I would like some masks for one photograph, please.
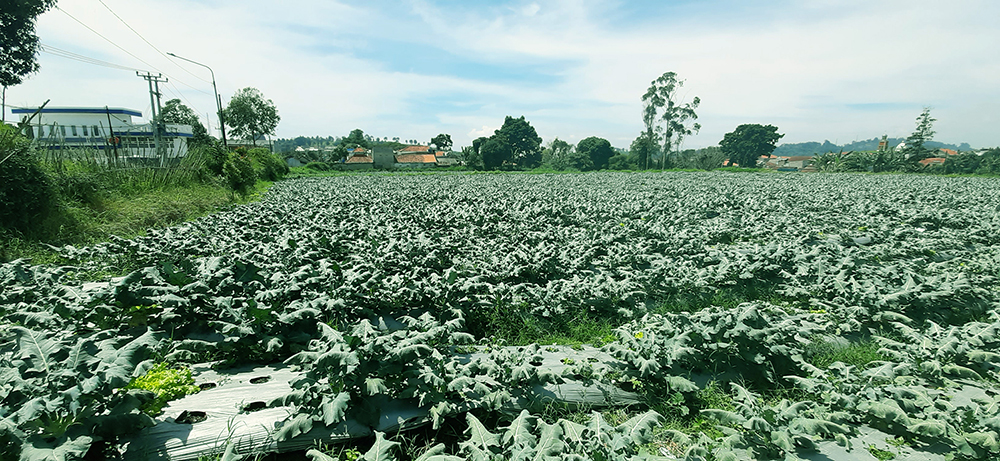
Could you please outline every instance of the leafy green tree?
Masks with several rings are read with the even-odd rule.
[[[187,125],[192,126],[193,136],[189,143],[190,147],[205,145],[211,144],[211,137],[208,135],[207,130],[193,110],[184,104],[178,99],[171,99],[166,102],[160,113],[160,119],[165,123]]]
[[[370,148],[370,145],[363,130],[359,129],[353,129],[347,137],[343,139],[340,145],[346,148],[362,147],[366,149]]]
[[[901,153],[905,160],[904,169],[913,171],[921,169],[919,161],[927,158],[933,156],[933,151],[925,146],[925,143],[931,141],[935,133],[933,130],[933,124],[936,120],[930,116],[930,108],[924,108],[921,114],[916,118],[917,126],[915,130],[905,141],[905,145]]]
[[[663,156],[661,156],[661,168],[666,167],[666,159],[673,151],[681,146],[685,137],[698,132],[701,126],[697,123],[690,123],[698,118],[695,111],[700,103],[700,98],[696,97],[689,103],[682,103],[677,91],[684,85],[684,80],[678,80],[675,72],[666,72],[655,80],[651,84],[642,98],[644,105],[644,123],[646,127],[647,140],[661,138],[663,142]],[[661,123],[659,131],[655,129],[657,123]],[[656,135],[661,133],[662,137]]]
[[[629,149],[629,154],[636,166],[641,169],[648,169],[650,159],[658,152],[658,138],[655,131],[647,130],[641,133],[632,143]]]
[[[435,137],[430,140],[430,144],[434,145],[439,149],[445,151],[449,151],[453,144],[450,134],[444,134],[442,133]]]
[[[6,87],[20,84],[25,76],[37,71],[39,67],[36,57],[39,47],[39,39],[35,32],[35,23],[37,16],[50,9],[56,4],[56,0],[5,0],[3,5],[0,9],[0,84],[3,88],[4,107]]]
[[[623,154],[617,154],[609,159],[609,163],[608,168],[612,170],[629,170],[638,169],[638,165],[635,160],[636,160],[634,156]]]
[[[503,125],[490,139],[495,140],[502,144],[503,148],[499,149],[494,146],[489,148],[491,155],[505,155],[505,158],[495,158],[490,161],[499,160],[499,163],[491,163],[496,169],[508,162],[522,168],[533,168],[541,165],[541,151],[540,147],[542,140],[524,116],[517,118],[507,116]],[[483,151],[484,165],[489,169],[494,169],[489,167],[487,160],[487,154]]]
[[[589,137],[580,141],[576,148],[577,152],[588,157],[592,164],[592,168],[599,170],[608,168],[608,160],[616,154],[609,141],[605,139],[597,137]]]
[[[556,170],[576,170],[585,171],[593,168],[593,164],[589,157],[585,154],[578,152],[573,145],[556,137],[543,152],[542,164]]]
[[[230,101],[228,106],[224,110],[224,115],[234,137],[246,139],[250,139],[255,146],[258,137],[265,135],[273,135],[280,119],[275,105],[270,99],[266,99],[262,93],[256,88],[248,87],[237,91]]]
[[[696,150],[692,154],[688,159],[688,163],[684,166],[705,170],[710,170],[721,167],[726,157],[719,146],[711,146]]]
[[[510,146],[497,137],[495,136],[490,138],[480,146],[480,152],[485,170],[495,170],[501,168],[511,157],[511,151]]]
[[[735,131],[725,134],[723,139],[720,143],[721,150],[729,159],[731,163],[735,163],[744,168],[756,168],[758,159],[762,156],[769,155],[776,147],[776,142],[785,135],[777,133],[778,128],[772,125],[748,124],[742,124],[737,127]]]
[[[462,148],[462,154],[466,167],[478,170],[483,169],[483,165],[482,158],[480,154],[475,148],[474,146],[466,146]]]

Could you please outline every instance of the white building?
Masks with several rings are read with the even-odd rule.
[[[38,146],[50,149],[69,149],[90,148],[102,150],[117,150],[119,158],[146,158],[155,159],[160,157],[155,148],[154,134],[151,123],[135,124],[132,118],[143,116],[139,111],[123,108],[95,107],[44,107],[31,121],[31,129],[28,134]],[[183,157],[187,152],[187,139],[193,137],[193,128],[188,125],[165,124],[161,139],[166,159]],[[12,109],[13,114],[20,115],[22,121],[36,112],[37,108]]]

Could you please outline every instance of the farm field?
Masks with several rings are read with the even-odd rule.
[[[153,393],[136,388],[137,378],[167,368],[213,363],[215,372],[250,365],[286,366],[297,373],[285,395],[265,401],[267,409],[288,409],[267,434],[277,445],[347,423],[374,428],[387,402],[407,401],[427,414],[428,428],[419,434],[378,432],[347,447],[309,450],[312,460],[347,459],[346,450],[356,450],[368,460],[633,459],[792,459],[841,450],[856,458],[996,459],[1000,448],[1000,180],[880,174],[603,173],[550,175],[498,174],[358,175],[276,182],[263,200],[140,237],[62,251],[67,266],[33,266],[21,260],[0,267],[0,459],[65,459],[119,456],[138,431],[178,415],[151,409]],[[562,405],[531,393],[534,386],[569,382],[626,392],[639,402]],[[226,460],[249,454],[223,438],[210,451]],[[574,351],[603,359],[570,360]],[[542,365],[565,353],[559,368]]]

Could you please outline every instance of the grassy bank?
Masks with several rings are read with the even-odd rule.
[[[26,258],[37,264],[65,264],[54,248],[66,245],[85,246],[108,240],[113,235],[126,238],[142,235],[149,229],[166,227],[206,215],[236,204],[257,200],[274,182],[285,175],[284,164],[264,150],[225,152],[217,144],[192,148],[182,159],[167,167],[153,167],[111,163],[101,157],[98,151],[78,149],[40,150],[11,129],[3,128],[0,134],[0,262]]]

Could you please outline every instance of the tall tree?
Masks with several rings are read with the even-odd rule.
[[[192,126],[193,136],[189,145],[206,145],[211,143],[211,138],[208,134],[206,129],[195,112],[189,107],[185,105],[178,99],[171,99],[166,102],[159,115],[161,120],[165,123],[187,125]]]
[[[571,144],[556,137],[550,142],[548,147],[543,150],[543,165],[546,165],[556,170],[574,170],[585,171],[593,169],[593,162],[587,153],[581,152]]]
[[[576,151],[587,156],[591,160],[593,169],[607,169],[609,160],[615,153],[609,141],[605,139],[597,137],[589,137],[580,141],[576,147]]]
[[[512,155],[510,146],[497,136],[494,136],[489,138],[479,146],[479,151],[483,164],[485,170],[493,170],[500,169],[505,163],[511,159]]]
[[[435,145],[439,150],[450,151],[453,144],[452,140],[450,135],[442,133],[435,137],[430,140],[430,144]]]
[[[506,116],[503,126],[495,132],[493,137],[506,146],[505,151],[509,153],[509,157],[503,160],[522,168],[533,168],[541,165],[541,151],[540,147],[542,140],[524,116],[517,118]]]
[[[237,91],[232,98],[224,111],[226,122],[231,127],[233,136],[245,139],[249,139],[256,145],[257,138],[263,135],[273,135],[280,119],[275,105],[270,99],[266,99],[262,93],[256,88],[248,87]]]
[[[931,141],[935,133],[933,130],[933,124],[936,120],[930,116],[930,108],[924,108],[921,114],[916,118],[917,126],[914,132],[906,138],[904,147],[902,154],[910,168],[919,168],[919,161],[931,156],[932,151],[923,145],[927,142]]]
[[[654,133],[652,124],[657,122],[661,124],[663,146],[661,160],[661,168],[666,167],[666,158],[681,146],[685,137],[698,132],[701,126],[697,123],[690,123],[698,118],[695,111],[700,103],[700,98],[696,97],[689,103],[683,103],[677,93],[684,84],[684,80],[678,80],[675,72],[666,72],[652,82],[642,99],[644,103],[644,121],[647,131],[647,136],[651,138]]]
[[[629,154],[638,169],[648,169],[650,159],[657,153],[659,146],[658,139],[656,133],[651,130],[645,130],[631,143],[629,150]]]
[[[36,57],[39,47],[39,39],[35,32],[35,23],[37,16],[43,13],[55,5],[56,0],[4,0],[4,5],[0,9],[0,85],[3,89],[1,114],[5,114],[5,94],[7,86],[14,86],[20,84],[25,76],[37,71],[39,67]]]
[[[778,128],[772,125],[748,124],[742,124],[737,127],[735,131],[725,134],[723,139],[720,143],[720,147],[723,153],[727,155],[731,163],[735,163],[744,168],[756,168],[758,159],[762,156],[769,155],[776,147],[776,142],[785,135],[777,133]]]
[[[344,138],[341,144],[347,148],[360,147],[367,149],[371,146],[362,129],[353,129],[350,133],[346,138]]]

